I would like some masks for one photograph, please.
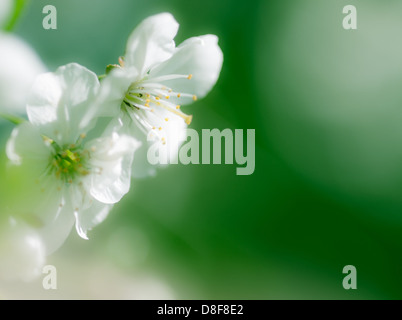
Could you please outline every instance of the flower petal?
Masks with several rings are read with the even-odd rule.
[[[136,69],[132,68],[128,69],[116,68],[102,80],[99,93],[86,114],[82,119],[80,127],[84,128],[91,122],[93,118],[100,117],[117,117],[120,111],[122,102],[130,85],[138,76]]]
[[[50,137],[58,140],[57,142],[61,144],[68,142],[75,141],[82,132],[80,125],[82,119],[87,112],[91,101],[97,95],[99,88],[99,82],[97,77],[94,73],[82,66],[74,63],[58,68],[55,73],[48,73],[38,76],[33,85],[32,91],[28,100],[27,110],[29,119],[33,124],[41,127],[41,132]]]
[[[90,207],[83,211],[75,212],[76,224],[76,228],[78,235],[84,239],[88,239],[87,235],[87,231],[92,229],[95,226],[102,222],[107,216],[111,209],[112,209],[113,205],[107,204],[102,203],[95,200]]]
[[[36,127],[29,123],[23,123],[14,130],[10,139],[7,144],[7,155],[17,166],[10,166],[5,178],[10,189],[15,190],[9,200],[9,206],[14,215],[18,215],[40,228],[49,228],[48,225],[53,225],[55,220],[57,220],[66,203],[66,199],[62,192],[64,183],[51,174],[49,174],[49,161],[51,153],[51,148],[44,143]],[[57,241],[53,240],[48,240],[53,247]],[[54,235],[63,234],[59,229]],[[66,226],[67,229],[71,229],[71,226]],[[70,232],[66,229],[65,235]],[[19,182],[22,178],[23,183]],[[73,218],[72,210],[70,213]]]
[[[127,44],[125,59],[125,65],[128,67],[135,67],[141,76],[145,76],[148,71],[157,64],[171,57],[175,47],[174,37],[176,36],[179,26],[173,16],[169,13],[162,13],[150,17],[142,21],[129,37]]]
[[[51,254],[61,247],[68,237],[74,225],[75,219],[74,212],[69,198],[65,196],[67,193],[66,191],[65,194],[62,198],[60,204],[56,207],[48,205],[47,210],[52,210],[53,215],[53,219],[46,221],[45,225],[39,230],[39,232],[44,243],[46,248],[46,254],[49,255]]]
[[[42,268],[45,262],[45,249],[41,239],[34,229],[30,227],[21,221],[10,218],[8,223],[4,224],[0,223],[0,280],[16,280],[31,281],[33,280],[42,274]]]
[[[218,38],[214,35],[203,35],[205,36],[196,37],[188,39],[178,46],[171,58],[162,63],[150,71],[149,78],[151,82],[153,78],[173,74],[192,75],[191,81],[187,78],[165,81],[164,83],[167,87],[171,87],[176,92],[193,94],[200,98],[204,97],[211,89],[215,84],[219,76],[222,67],[223,59],[223,54],[218,44]],[[171,96],[171,100],[178,104],[187,104],[193,102],[191,98]]]
[[[25,114],[26,108],[27,97],[36,76],[41,73],[46,72],[46,68],[43,63],[31,47],[22,40],[17,37],[8,34],[0,33],[0,110],[14,114]]]
[[[177,158],[179,149],[186,136],[186,130],[187,126],[185,122],[182,118],[163,109],[155,109],[154,112],[139,110],[133,110],[129,112],[131,119],[127,120],[127,118],[123,119],[124,124],[130,135],[143,142],[142,146],[136,151],[133,163],[132,174],[134,178],[140,178],[155,175],[158,165],[151,163],[148,154],[157,155],[160,161],[158,164],[165,165],[171,163]],[[150,130],[144,130],[140,122],[149,124]]]
[[[9,140],[8,141],[6,147],[6,152],[9,159],[15,164],[20,165],[25,160],[29,161],[29,165],[34,166],[35,168],[39,167],[43,169],[46,167],[50,152],[49,147],[44,142],[37,128],[27,121],[14,129]]]
[[[100,172],[95,172],[87,177],[84,182],[87,185],[91,195],[97,200],[103,203],[112,204],[118,202],[129,191],[131,175],[131,167],[135,150],[140,146],[139,142],[133,138],[125,135],[119,135],[114,131],[111,136],[99,138],[88,143],[85,148],[91,151],[90,165],[93,170],[97,170]]]

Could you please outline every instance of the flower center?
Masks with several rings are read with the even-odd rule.
[[[197,100],[197,96],[192,94],[175,92],[173,89],[160,84],[160,82],[178,79],[186,79],[191,80],[192,76],[191,74],[189,75],[171,75],[163,76],[151,79],[145,79],[132,83],[128,89],[123,101],[124,105],[132,109],[143,110],[150,112],[155,112],[155,109],[160,108],[180,117],[189,125],[192,120],[192,115],[187,115],[180,110],[180,105],[174,103],[169,99],[174,96],[178,98],[185,97],[191,97],[194,101]],[[168,118],[164,118],[163,121],[168,121]]]
[[[58,146],[53,140],[51,144],[53,146],[54,152],[51,157],[50,173],[55,174],[56,178],[70,184],[78,177],[88,175],[90,172],[88,165],[89,151],[82,148],[81,145],[81,140],[82,136],[76,144],[67,145],[62,147]]]

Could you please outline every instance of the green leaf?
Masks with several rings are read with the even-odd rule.
[[[7,24],[5,25],[4,30],[9,32],[13,30],[16,25],[17,22],[21,16],[23,11],[29,0],[14,0],[14,9]]]

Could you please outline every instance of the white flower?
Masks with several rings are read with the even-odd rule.
[[[41,73],[46,72],[46,68],[40,59],[30,46],[20,39],[12,35],[4,33],[0,33],[0,112],[4,112],[14,114],[21,114],[25,113],[26,99],[36,76]]]
[[[42,268],[45,262],[45,249],[40,237],[32,228],[20,221],[11,218],[5,223],[3,222],[0,226],[0,280],[6,281],[17,280],[30,281],[42,274]]]
[[[136,155],[133,166],[135,176],[152,174],[154,170],[145,159],[148,146],[146,142],[148,134],[152,132],[161,148],[166,148],[170,158],[176,157],[180,142],[186,138],[185,130],[193,117],[182,112],[181,107],[205,96],[211,89],[217,81],[223,61],[223,55],[215,35],[207,35],[191,38],[175,48],[174,38],[179,26],[171,14],[163,13],[145,19],[131,34],[128,41],[124,60],[120,59],[120,66],[116,66],[101,83],[101,91],[97,105],[104,114],[118,116],[124,124],[124,132],[144,142],[142,148]]]
[[[86,231],[104,220],[114,203],[118,202],[129,190],[131,175],[131,166],[134,151],[140,144],[132,138],[112,132],[105,132],[100,138],[87,139],[87,133],[92,127],[94,121],[89,122],[85,128],[80,126],[81,119],[85,116],[92,99],[98,94],[99,83],[96,75],[82,66],[75,64],[70,64],[59,68],[55,73],[47,73],[39,76],[33,86],[32,93],[28,99],[27,111],[30,122],[24,123],[15,128],[7,145],[7,155],[14,163],[28,166],[28,170],[33,173],[26,177],[26,184],[30,175],[35,176],[39,203],[35,208],[34,217],[42,224],[41,233],[47,246],[47,253],[54,251],[63,243],[75,221],[77,231],[81,237],[86,238]]]

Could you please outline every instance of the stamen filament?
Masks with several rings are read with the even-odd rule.
[[[148,79],[153,81],[151,82],[156,82],[173,80],[180,79],[191,79],[192,77],[191,73],[190,75],[172,74],[170,75],[168,75],[157,77],[150,79]],[[144,84],[148,83],[148,81],[149,80],[145,80],[141,83]]]
[[[184,119],[186,124],[188,125],[191,124],[192,119],[192,115],[188,115],[180,111],[179,109],[173,108],[163,103],[161,103],[160,106],[161,107],[168,111],[173,113]]]

